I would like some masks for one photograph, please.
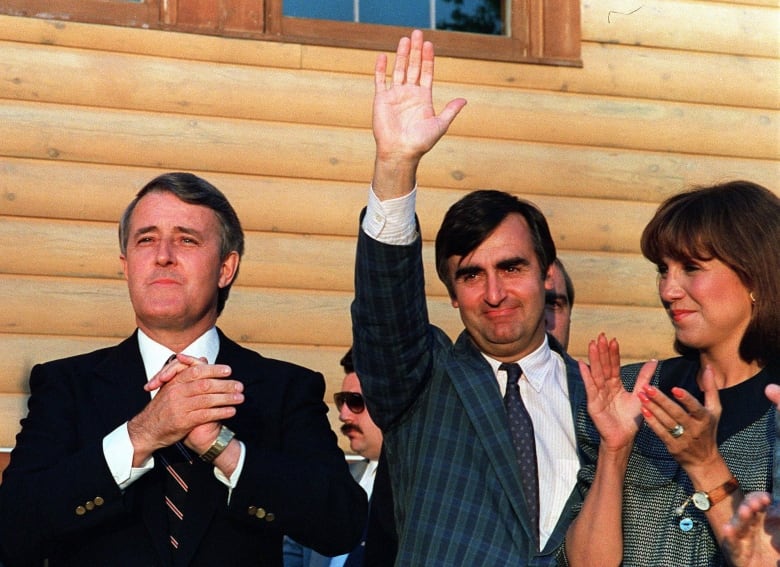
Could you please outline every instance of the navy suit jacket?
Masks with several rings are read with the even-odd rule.
[[[384,446],[389,463],[399,540],[396,566],[499,565],[553,565],[576,506],[582,501],[579,493],[573,490],[562,516],[544,551],[536,551],[503,403],[492,369],[464,331],[454,345],[445,333],[429,323],[425,297],[420,238],[409,246],[390,246],[375,241],[360,230],[356,268],[356,298],[352,306],[354,362],[373,420],[384,430]],[[565,358],[572,415],[585,399],[584,388],[575,361],[562,352]]]
[[[228,505],[228,488],[214,477],[213,467],[195,458],[189,503],[194,503],[174,561],[167,545],[167,522],[163,499],[163,473],[156,458],[154,468],[121,493],[102,455],[102,437],[137,414],[150,400],[144,389],[145,374],[135,334],[117,346],[36,366],[31,372],[29,408],[0,489],[0,540],[8,567],[38,563],[47,556],[51,567],[62,565],[120,566],[211,565],[281,565],[283,532],[323,552],[334,555],[351,550],[361,536],[366,510],[365,492],[353,480],[327,420],[322,375],[289,363],[268,359],[229,340],[220,331],[220,350],[216,362],[231,365],[233,378],[245,383],[245,400],[234,417],[225,422],[246,445],[246,461]]]

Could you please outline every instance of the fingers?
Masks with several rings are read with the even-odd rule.
[[[407,84],[419,85],[422,70],[423,48],[425,45],[429,52],[430,65],[433,61],[433,48],[431,42],[423,42],[423,33],[419,30],[414,30],[411,35],[410,46],[405,78]]]
[[[401,85],[406,83],[407,71],[411,46],[411,39],[408,37],[402,37],[399,41],[397,49],[393,72],[393,85]]]
[[[714,371],[711,366],[706,364],[702,373],[701,386],[705,396],[705,403],[703,409],[689,393],[682,401],[695,417],[701,417],[706,409],[719,418],[722,409],[719,398],[719,392]],[[689,405],[694,407],[688,407],[691,400],[697,403]]]
[[[425,41],[422,45],[419,84],[424,87],[431,88],[433,83],[434,71],[434,49],[433,44],[429,41]]]
[[[765,389],[765,394],[770,401],[775,405],[777,410],[780,410],[780,385],[774,384],[769,384]]]
[[[654,375],[658,365],[658,360],[654,359],[651,359],[644,364],[640,370],[634,388],[635,391],[639,392],[645,389],[650,383]]]
[[[375,67],[375,92],[380,92],[386,89],[387,54],[382,53],[377,56]]]
[[[184,378],[179,378],[179,380],[194,380],[201,379],[205,377],[225,377],[230,375],[231,371],[230,367],[226,365],[208,365],[206,359],[202,357],[198,358],[183,354],[177,354],[176,359],[164,366],[143,388],[147,391],[152,391],[161,387],[183,373],[186,369],[202,366],[202,369],[193,373],[187,373]]]
[[[619,344],[615,338],[608,342],[604,333],[600,333],[597,339],[590,341],[588,348],[588,354],[590,365],[590,372],[595,385],[601,387],[608,379],[620,379],[620,359]]]

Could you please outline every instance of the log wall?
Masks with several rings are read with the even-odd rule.
[[[375,52],[234,39],[0,16],[0,433],[0,447],[11,447],[26,406],[28,372],[34,363],[114,344],[134,330],[133,318],[118,260],[116,220],[137,189],[162,171],[190,170],[224,190],[238,211],[247,234],[247,253],[220,325],[232,337],[264,354],[291,360],[324,372],[328,385],[327,400],[341,385],[340,357],[349,345],[354,247],[358,213],[364,203],[373,157],[370,117]],[[469,104],[421,167],[419,207],[424,236],[430,310],[434,321],[454,336],[462,326],[433,270],[432,240],[445,209],[475,188],[501,188],[535,201],[545,212],[576,287],[571,354],[583,357],[588,340],[602,330],[619,337],[627,361],[671,355],[671,331],[656,296],[654,268],[638,254],[639,233],[662,199],[691,185],[745,177],[777,190],[780,170],[780,44],[780,4],[775,0],[731,1],[646,0],[637,11],[635,3],[582,0],[582,69],[443,58],[437,60],[437,106],[456,95],[468,98]]]

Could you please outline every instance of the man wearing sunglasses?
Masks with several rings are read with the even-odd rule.
[[[364,458],[350,463],[350,469],[355,479],[366,492],[372,504],[371,510],[374,514],[388,505],[383,503],[374,503],[372,497],[383,440],[382,432],[373,421],[365,405],[360,382],[352,362],[351,348],[340,361],[345,373],[340,391],[334,394],[334,401],[342,423],[341,432],[348,438],[352,452]],[[369,564],[363,560],[367,545],[368,528],[360,543],[351,553],[335,557],[327,557],[302,546],[289,538],[285,538],[284,547],[284,567],[361,567]],[[393,565],[392,554],[383,553],[381,565]],[[374,522],[378,521],[376,514],[371,517]],[[388,512],[392,514],[391,507]]]

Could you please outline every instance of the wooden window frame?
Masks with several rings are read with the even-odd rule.
[[[509,0],[511,8],[509,36],[499,36],[439,30],[425,30],[426,37],[435,43],[438,55],[465,58],[575,66],[581,66],[580,53],[581,34],[580,17],[580,0]],[[409,32],[408,27],[332,21],[286,17],[282,15],[283,0],[266,0],[266,34],[284,41],[309,44],[316,44],[379,50],[393,50],[400,36]]]
[[[289,17],[282,15],[283,0],[145,0],[141,2],[112,2],[108,0],[0,0],[0,13],[14,15],[166,30],[307,44],[393,51],[400,36],[409,32],[407,27]],[[501,36],[438,30],[426,30],[426,36],[436,44],[437,54],[452,57],[570,66],[581,66],[580,51],[581,35],[580,0],[508,0],[510,6],[509,35]]]

